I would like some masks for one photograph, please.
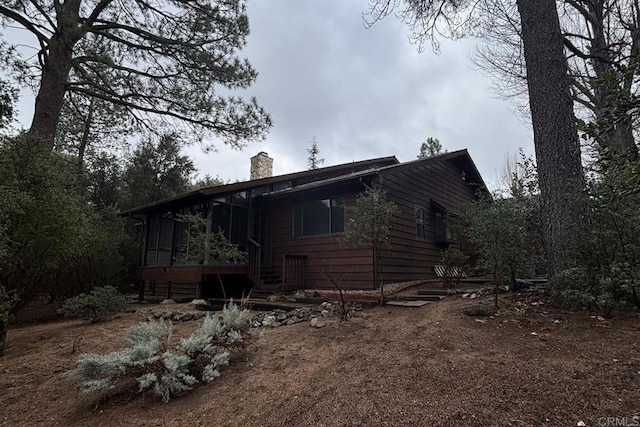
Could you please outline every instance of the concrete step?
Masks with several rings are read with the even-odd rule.
[[[418,290],[417,293],[419,295],[440,295],[445,296],[449,295],[448,291],[445,289],[426,289],[424,290]]]
[[[394,300],[401,301],[431,301],[429,302],[439,301],[447,297],[443,295],[403,295],[401,296],[391,296],[387,298],[390,301]]]

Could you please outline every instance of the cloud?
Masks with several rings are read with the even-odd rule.
[[[315,137],[326,166],[334,164],[381,156],[395,155],[402,161],[415,159],[421,142],[430,136],[438,138],[448,151],[467,147],[485,179],[489,180],[501,170],[505,155],[523,146],[529,155],[533,150],[530,125],[521,121],[512,111],[508,102],[494,99],[486,76],[474,68],[469,58],[475,44],[474,40],[442,41],[441,54],[437,55],[428,50],[420,54],[409,42],[407,26],[391,15],[368,30],[363,27],[362,13],[367,7],[367,1],[321,0],[250,0],[248,4],[251,33],[243,53],[259,73],[257,81],[243,96],[255,96],[272,116],[275,124],[265,141],[252,144],[240,152],[217,142],[217,151],[205,155],[196,144],[184,150],[194,158],[201,173],[233,180],[249,179],[249,157],[266,150],[274,159],[274,173],[279,174],[305,169],[311,140]],[[26,98],[20,105],[22,123],[26,127],[31,121],[32,98]]]
[[[331,0],[317,1],[252,0],[249,4],[249,16],[252,31],[244,52],[259,73],[258,82],[249,90],[272,115],[275,124],[265,142],[251,145],[242,152],[234,152],[218,145],[219,151],[205,157],[195,152],[200,168],[210,173],[234,179],[247,179],[249,171],[249,158],[259,151],[266,151],[275,159],[274,172],[280,174],[306,169],[307,151],[314,136],[327,165],[380,156],[395,155],[402,161],[414,159],[423,140],[430,136],[438,138],[449,151],[468,147],[485,179],[490,180],[502,167],[505,154],[523,146],[530,152],[532,145],[530,126],[520,121],[512,112],[508,103],[492,98],[487,78],[472,66],[469,56],[474,47],[473,40],[443,41],[439,56],[428,50],[420,54],[408,40],[408,30],[404,24],[391,16],[367,30],[361,18],[367,2]]]

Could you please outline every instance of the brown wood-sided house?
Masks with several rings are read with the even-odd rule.
[[[273,291],[285,291],[303,288],[327,288],[326,275],[339,279],[345,289],[373,289],[375,268],[382,268],[384,283],[392,283],[434,277],[434,265],[438,264],[443,250],[452,242],[447,222],[447,212],[459,204],[473,199],[477,190],[485,185],[468,152],[462,150],[400,164],[394,156],[372,159],[271,177],[273,160],[265,153],[260,153],[251,159],[252,180],[200,189],[180,196],[137,207],[122,213],[143,221],[142,251],[138,277],[144,295],[181,300],[221,296],[218,275],[223,279],[227,295],[238,296],[249,288]],[[390,248],[381,249],[381,266],[375,267],[373,249],[352,248],[340,240],[349,216],[349,208],[354,205],[357,195],[367,188],[378,186],[385,190],[388,198],[397,204],[398,209],[391,223]],[[246,252],[246,262],[226,265],[202,265],[189,263],[184,255],[188,247],[186,225],[179,216],[188,212],[197,213],[207,218],[208,229],[223,231],[227,238]]]

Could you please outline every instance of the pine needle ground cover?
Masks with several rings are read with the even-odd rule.
[[[600,417],[637,417],[640,398],[640,319],[633,315],[610,319],[552,309],[546,300],[502,293],[499,312],[492,318],[479,319],[462,314],[471,301],[456,296],[421,308],[379,307],[367,310],[368,317],[351,319],[347,322],[332,321],[322,329],[312,328],[306,323],[264,329],[264,337],[253,347],[232,356],[219,378],[165,404],[152,390],[144,393],[114,390],[110,397],[79,394],[78,382],[71,374],[81,353],[105,354],[127,347],[126,329],[147,318],[149,309],[163,311],[164,307],[140,306],[137,313],[124,313],[116,320],[98,324],[68,320],[11,328],[4,357],[0,359],[0,423],[13,426],[79,426],[86,425],[119,426],[125,425],[152,426],[229,425],[233,426],[404,425],[577,425],[578,421],[597,426]],[[200,321],[174,323],[173,337],[176,344],[197,330]],[[189,306],[179,304],[175,309],[184,312]],[[484,296],[478,302],[491,304]]]

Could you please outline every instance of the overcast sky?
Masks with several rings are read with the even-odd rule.
[[[532,133],[529,125],[516,116],[508,102],[496,98],[489,88],[489,79],[468,59],[475,46],[475,40],[443,41],[439,56],[428,49],[420,53],[408,42],[408,28],[392,16],[368,29],[363,28],[362,12],[367,9],[367,0],[248,0],[248,8],[251,31],[244,54],[259,73],[257,81],[246,96],[256,96],[272,117],[274,125],[264,142],[254,143],[240,152],[216,143],[217,151],[204,155],[196,145],[186,150],[196,163],[201,175],[217,175],[224,179],[245,180],[249,175],[249,158],[261,151],[266,151],[274,160],[274,174],[282,174],[306,169],[308,150],[315,136],[325,166],[394,154],[401,162],[415,159],[421,143],[428,137],[438,138],[448,151],[467,148],[485,180],[493,182],[501,172],[507,153],[516,153],[520,146],[530,155],[533,151]],[[20,105],[20,120],[26,126],[30,125],[33,97],[23,95]]]

